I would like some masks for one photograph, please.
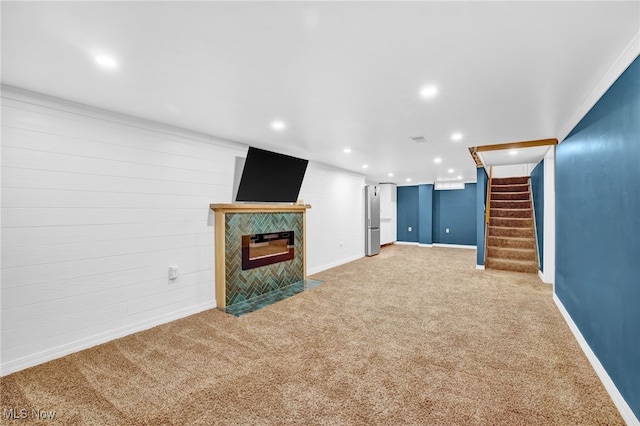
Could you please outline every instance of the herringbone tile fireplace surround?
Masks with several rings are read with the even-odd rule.
[[[282,289],[306,278],[305,245],[305,215],[308,205],[263,205],[241,204],[212,204],[211,209],[215,211],[216,291],[216,300],[218,308],[222,309],[251,300],[269,293]],[[260,234],[281,233],[286,231],[294,233],[293,255],[292,259],[249,269],[243,269],[242,254],[242,237]]]

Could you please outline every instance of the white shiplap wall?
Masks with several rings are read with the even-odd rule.
[[[2,180],[1,289],[2,375],[214,306],[213,222],[209,203],[231,203],[235,158],[245,156],[247,147],[240,144],[5,87],[2,92]],[[315,203],[308,218],[308,268],[312,272],[362,256],[361,199],[362,177],[312,164],[308,169],[301,196],[308,203]],[[318,231],[319,226],[334,226],[344,240],[343,250],[334,250],[334,234]],[[176,282],[168,281],[168,265],[177,263],[180,275]],[[327,190],[327,184],[341,189],[336,194]]]

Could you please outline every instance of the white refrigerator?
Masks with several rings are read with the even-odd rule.
[[[365,256],[372,256],[380,253],[380,188],[377,186],[366,185],[365,188]]]

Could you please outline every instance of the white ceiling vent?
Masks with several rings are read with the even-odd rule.
[[[415,136],[417,137],[412,137],[410,138],[413,142],[418,143],[426,143],[427,141],[426,137],[422,136]]]

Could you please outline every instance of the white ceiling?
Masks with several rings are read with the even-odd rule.
[[[366,175],[367,180],[421,183],[459,176],[466,181],[475,181],[475,166],[467,147],[557,137],[640,28],[639,2],[249,2],[2,2],[2,83],[337,166]],[[116,70],[101,70],[92,59],[95,54],[108,54],[119,62]],[[433,99],[423,100],[418,93],[425,84],[436,84],[440,92]],[[277,132],[269,127],[275,118],[287,122],[287,129]],[[463,132],[464,139],[455,143],[449,139],[452,132]],[[428,142],[416,145],[409,137],[425,136]]]

